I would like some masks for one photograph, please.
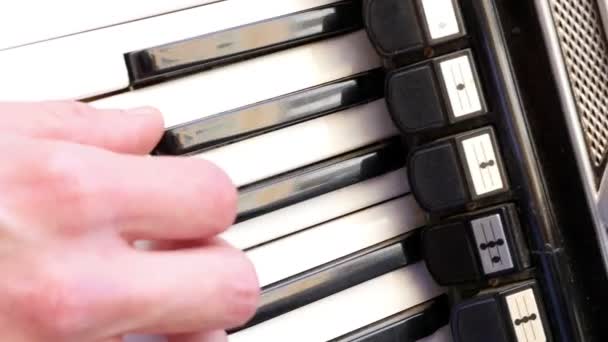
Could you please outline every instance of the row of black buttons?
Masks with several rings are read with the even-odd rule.
[[[515,204],[510,203],[510,184],[496,132],[488,117],[491,111],[487,102],[473,51],[467,48],[388,72],[385,87],[385,96],[389,111],[396,125],[405,136],[414,137],[419,135],[442,136],[429,143],[413,147],[408,160],[408,174],[412,191],[421,207],[438,219],[438,223],[426,228],[423,234],[424,257],[429,271],[440,285],[476,285],[500,276],[521,272],[532,266]],[[364,4],[366,29],[373,44],[381,56],[388,58],[432,48],[437,45],[466,38],[464,21],[457,0],[366,0]],[[549,341],[550,337],[536,282],[532,280],[484,291],[476,297],[459,303],[454,307],[451,322],[455,341]],[[468,129],[473,122],[482,124],[474,129]],[[446,136],[442,132],[453,132]]]
[[[393,57],[397,55],[435,46],[449,40],[465,36],[465,28],[460,13],[460,9],[456,0],[413,0],[399,1],[375,0],[373,1],[365,1],[364,7],[365,19],[365,24],[369,35],[380,55],[387,57]]]
[[[405,68],[396,70],[388,74],[386,85],[387,89],[386,94],[387,102],[395,122],[402,131],[409,134],[423,132],[441,128],[454,123],[482,115],[487,111],[473,57],[469,49],[446,56]]]

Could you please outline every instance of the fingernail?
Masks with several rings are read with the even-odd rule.
[[[128,113],[133,115],[140,116],[147,116],[158,115],[158,110],[152,107],[146,107],[141,107],[135,108],[128,110]]]
[[[152,130],[155,132],[154,136],[156,140],[156,134],[162,134],[164,126],[164,118],[160,111],[154,107],[146,106],[142,106],[144,107],[139,107],[128,110],[127,120],[131,119],[144,125],[145,130]]]

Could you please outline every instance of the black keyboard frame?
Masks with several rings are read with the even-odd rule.
[[[527,272],[494,278],[487,282],[449,288],[452,304],[473,296],[482,288],[493,288],[531,278],[536,279],[548,317],[550,334],[554,341],[606,341],[608,333],[602,326],[601,317],[606,317],[608,297],[605,293],[608,284],[594,231],[567,132],[564,116],[560,107],[537,17],[532,1],[486,0],[459,0],[468,36],[419,51],[386,58],[384,64],[388,71],[414,64],[420,61],[465,49],[471,49],[475,60],[488,109],[488,114],[454,124],[434,131],[404,136],[403,143],[409,154],[424,145],[444,137],[488,126],[495,128],[510,184],[510,190],[497,196],[475,201],[466,207],[429,216],[429,223],[433,224],[454,214],[478,210],[495,204],[513,201],[517,206],[532,258],[533,268]]]
[[[537,13],[533,1],[495,0],[514,72],[519,88],[520,99],[526,111],[525,116],[536,150],[537,163],[541,170],[543,190],[547,199],[546,211],[554,224],[542,232],[552,249],[549,254],[555,286],[563,304],[563,316],[572,333],[572,338],[565,341],[608,341],[608,331],[605,327],[604,317],[608,317],[608,278],[603,264],[598,241],[585,195],[581,177],[574,156],[574,149],[568,137],[565,116],[560,105],[559,94],[552,73]]]

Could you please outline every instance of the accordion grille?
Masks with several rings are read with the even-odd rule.
[[[570,83],[589,153],[589,157],[598,174],[602,172],[606,161],[608,146],[608,45],[599,9],[596,0],[553,0],[551,7],[559,41]]]

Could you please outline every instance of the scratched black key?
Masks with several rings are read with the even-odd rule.
[[[378,245],[330,263],[302,273],[274,284],[269,285],[262,289],[261,301],[254,317],[245,325],[238,330],[250,327],[299,308],[377,277],[420,261],[419,236],[418,231],[407,235]]]
[[[406,156],[398,142],[392,141],[387,143],[382,143],[322,162],[287,174],[281,177],[264,181],[239,189],[238,210],[237,222],[241,222],[336,190],[373,178],[404,167]],[[404,182],[407,177],[404,173]]]
[[[244,107],[214,115],[168,129],[160,143],[155,150],[155,154],[179,155],[194,152],[198,152],[225,144],[235,142],[281,128],[326,115],[379,99],[383,96],[384,73],[380,70],[373,70],[364,73],[278,97]]]
[[[362,28],[362,16],[359,1],[344,1],[338,3],[287,15],[193,38],[132,52],[125,55],[133,84],[145,83],[185,73],[198,71],[280,50]]]

